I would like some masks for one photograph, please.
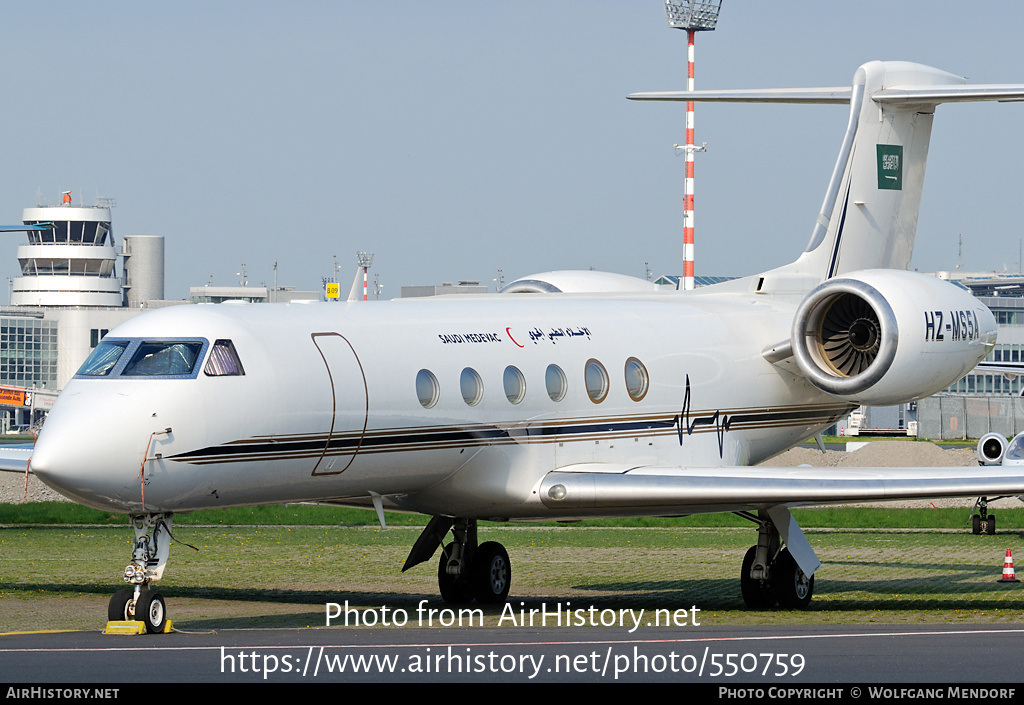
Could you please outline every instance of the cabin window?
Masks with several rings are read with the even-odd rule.
[[[609,388],[608,375],[606,370],[600,362],[594,359],[590,359],[586,364],[585,369],[585,382],[587,393],[591,400],[595,403],[600,403],[606,398]]]
[[[203,372],[208,376],[244,376],[244,370],[231,340],[217,339],[214,344]]]
[[[108,376],[114,368],[131,341],[127,340],[105,340],[100,341],[78,371],[78,375],[98,377],[99,376]]]
[[[483,384],[479,374],[474,369],[466,367],[462,372],[460,378],[460,386],[462,395],[466,404],[470,406],[476,406],[482,400],[483,394]]]
[[[632,357],[627,360],[625,367],[625,379],[627,391],[630,397],[635,401],[639,401],[644,398],[647,392],[649,384],[649,380],[647,371],[644,365],[635,357]]]
[[[198,341],[170,341],[143,341],[139,346],[121,374],[125,376],[191,376],[204,344]]]
[[[422,369],[417,373],[416,380],[416,391],[420,404],[425,408],[431,408],[436,404],[439,398],[439,385],[436,378],[433,373],[426,369]]]
[[[567,380],[564,372],[558,365],[552,364],[547,367],[545,375],[545,381],[547,392],[552,401],[559,402],[564,398],[567,390]]]
[[[520,370],[513,366],[509,366],[504,369],[503,380],[504,392],[510,403],[515,404],[519,404],[523,399],[525,395],[526,387],[525,379]]]

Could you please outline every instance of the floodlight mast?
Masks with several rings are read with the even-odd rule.
[[[686,290],[694,290],[694,151],[704,151],[704,146],[699,148],[695,146],[694,133],[694,101],[688,101],[686,116],[686,144],[682,148],[685,152],[683,268],[678,288]],[[687,30],[688,46],[688,68],[687,91],[694,91],[694,39],[696,31],[713,31],[716,26],[722,2],[698,2],[698,0],[665,0],[665,6],[667,21],[670,28],[683,29]]]
[[[357,254],[358,266],[363,268],[363,300],[364,302],[368,300],[368,270],[372,263],[374,255],[372,252],[358,251]]]

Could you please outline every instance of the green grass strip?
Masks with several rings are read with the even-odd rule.
[[[308,505],[269,505],[262,506],[199,511],[175,516],[175,525],[212,525],[235,526],[272,525],[329,526],[374,526],[378,524],[376,514],[370,510]],[[803,528],[883,528],[960,529],[969,526],[971,512],[967,507],[955,508],[900,509],[869,507],[829,507],[793,510],[794,517]],[[19,504],[0,504],[0,525],[126,525],[127,515],[114,514],[64,502],[39,502]],[[718,527],[749,526],[749,522],[732,514],[702,514],[675,518],[625,518],[581,521],[577,525],[612,527]],[[1018,508],[994,510],[998,530],[1024,529],[1024,506]],[[424,527],[428,519],[421,514],[386,513],[387,526]],[[561,525],[557,522],[546,522],[540,525]]]

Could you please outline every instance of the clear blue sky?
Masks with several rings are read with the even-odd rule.
[[[184,298],[189,285],[234,283],[244,261],[251,283],[270,282],[276,258],[282,284],[316,289],[337,255],[348,283],[358,250],[373,250],[386,297],[397,296],[400,286],[472,278],[490,283],[501,267],[507,279],[549,269],[593,267],[643,277],[645,261],[657,275],[680,269],[683,161],[671,148],[684,137],[684,105],[629,103],[629,92],[685,87],[685,33],[667,28],[659,0],[448,2],[53,2],[7,3],[0,29],[0,82],[5,96],[1,119],[0,225],[20,222],[22,209],[73,188],[75,202],[115,197],[114,234],[161,234],[167,238],[167,298]],[[717,31],[697,35],[697,88],[846,85],[859,64],[876,58],[925,62],[980,82],[1024,82],[1024,5],[1018,2],[725,0]],[[749,274],[793,260],[808,240],[846,123],[843,106],[708,105],[697,107],[697,141],[709,144],[696,163],[697,273]],[[1024,159],[1024,104],[940,105],[935,125],[913,266],[923,270],[950,269],[957,264],[957,235],[963,234],[965,270],[1017,270],[1022,229],[1017,225]],[[0,240],[0,274],[17,276],[16,247],[25,236],[11,233]]]

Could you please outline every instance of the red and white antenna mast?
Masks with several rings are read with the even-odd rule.
[[[688,101],[686,116],[686,142],[685,146],[675,145],[685,151],[684,214],[683,270],[678,288],[685,290],[694,290],[694,151],[704,151],[705,145],[699,148],[695,146],[694,133],[694,101]],[[715,2],[698,2],[698,0],[665,0],[665,8],[669,28],[686,29],[688,40],[688,68],[687,91],[694,92],[694,39],[697,31],[713,31],[716,26],[722,0]]]
[[[363,276],[363,301],[368,301],[368,270],[372,265],[374,253],[362,251],[358,251],[357,254],[358,266],[362,268]]]

